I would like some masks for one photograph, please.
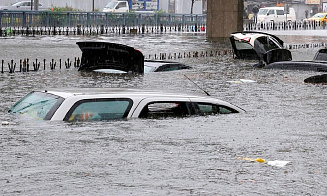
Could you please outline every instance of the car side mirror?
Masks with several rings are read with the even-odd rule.
[[[271,14],[267,13],[267,17],[268,16]]]

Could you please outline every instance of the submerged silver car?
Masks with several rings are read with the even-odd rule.
[[[8,112],[26,115],[40,120],[63,121],[67,121],[71,122],[78,121],[103,121],[119,119],[134,118],[152,118],[175,117],[182,117],[195,115],[227,114],[244,112],[244,110],[227,102],[208,96],[202,96],[156,91],[124,89],[106,89],[102,88],[90,89],[74,89],[63,91],[36,91],[28,94],[11,107]]]

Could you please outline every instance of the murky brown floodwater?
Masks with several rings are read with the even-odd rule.
[[[74,69],[10,74],[6,73],[0,74],[1,96],[0,122],[8,121],[10,125],[0,125],[0,195],[6,195],[246,195],[327,195],[327,189],[325,184],[327,173],[326,142],[327,138],[326,125],[326,100],[327,86],[306,84],[302,81],[307,77],[319,74],[315,72],[274,70],[264,70],[252,68],[253,62],[235,60],[229,57],[179,59],[195,68],[191,70],[149,74],[137,76],[125,75],[120,76],[80,73]],[[124,121],[85,123],[45,122],[27,120],[19,116],[13,116],[7,113],[10,106],[21,97],[32,90],[40,89],[78,87],[119,87],[161,89],[199,93],[203,93],[185,78],[184,74],[193,79],[196,83],[214,96],[233,103],[248,111],[244,114],[226,115],[178,119],[150,120],[135,119]],[[200,50],[216,50],[218,44],[206,41],[205,35],[164,35],[108,37],[30,37],[0,38],[0,59],[6,60],[27,58],[34,59],[64,59],[77,57],[81,54],[75,42],[82,40],[98,40],[122,43],[141,49],[145,55],[156,54],[163,52],[175,52]],[[260,158],[270,161],[275,160],[291,161],[284,167],[276,167],[263,163],[241,160],[237,157]],[[317,49],[303,49],[292,51],[296,58],[312,59]],[[225,82],[241,78],[256,80],[258,83],[238,84]],[[280,35],[288,43],[298,41],[288,35]],[[312,42],[312,36],[303,36],[302,42]],[[318,42],[326,38],[319,37]]]

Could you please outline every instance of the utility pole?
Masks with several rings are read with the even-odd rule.
[[[92,11],[94,12],[95,11],[94,0],[93,0],[92,5]]]
[[[31,10],[33,10],[33,0],[31,0]]]
[[[191,8],[191,13],[189,14],[193,14],[193,10],[194,2],[196,0],[190,0],[192,1]]]

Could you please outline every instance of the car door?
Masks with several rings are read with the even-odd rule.
[[[267,14],[267,22],[274,21],[276,20],[275,14],[276,16],[275,11],[274,9],[270,9]]]
[[[276,10],[276,20],[274,21],[279,22],[284,22],[286,20],[286,16],[284,12],[284,10]]]

